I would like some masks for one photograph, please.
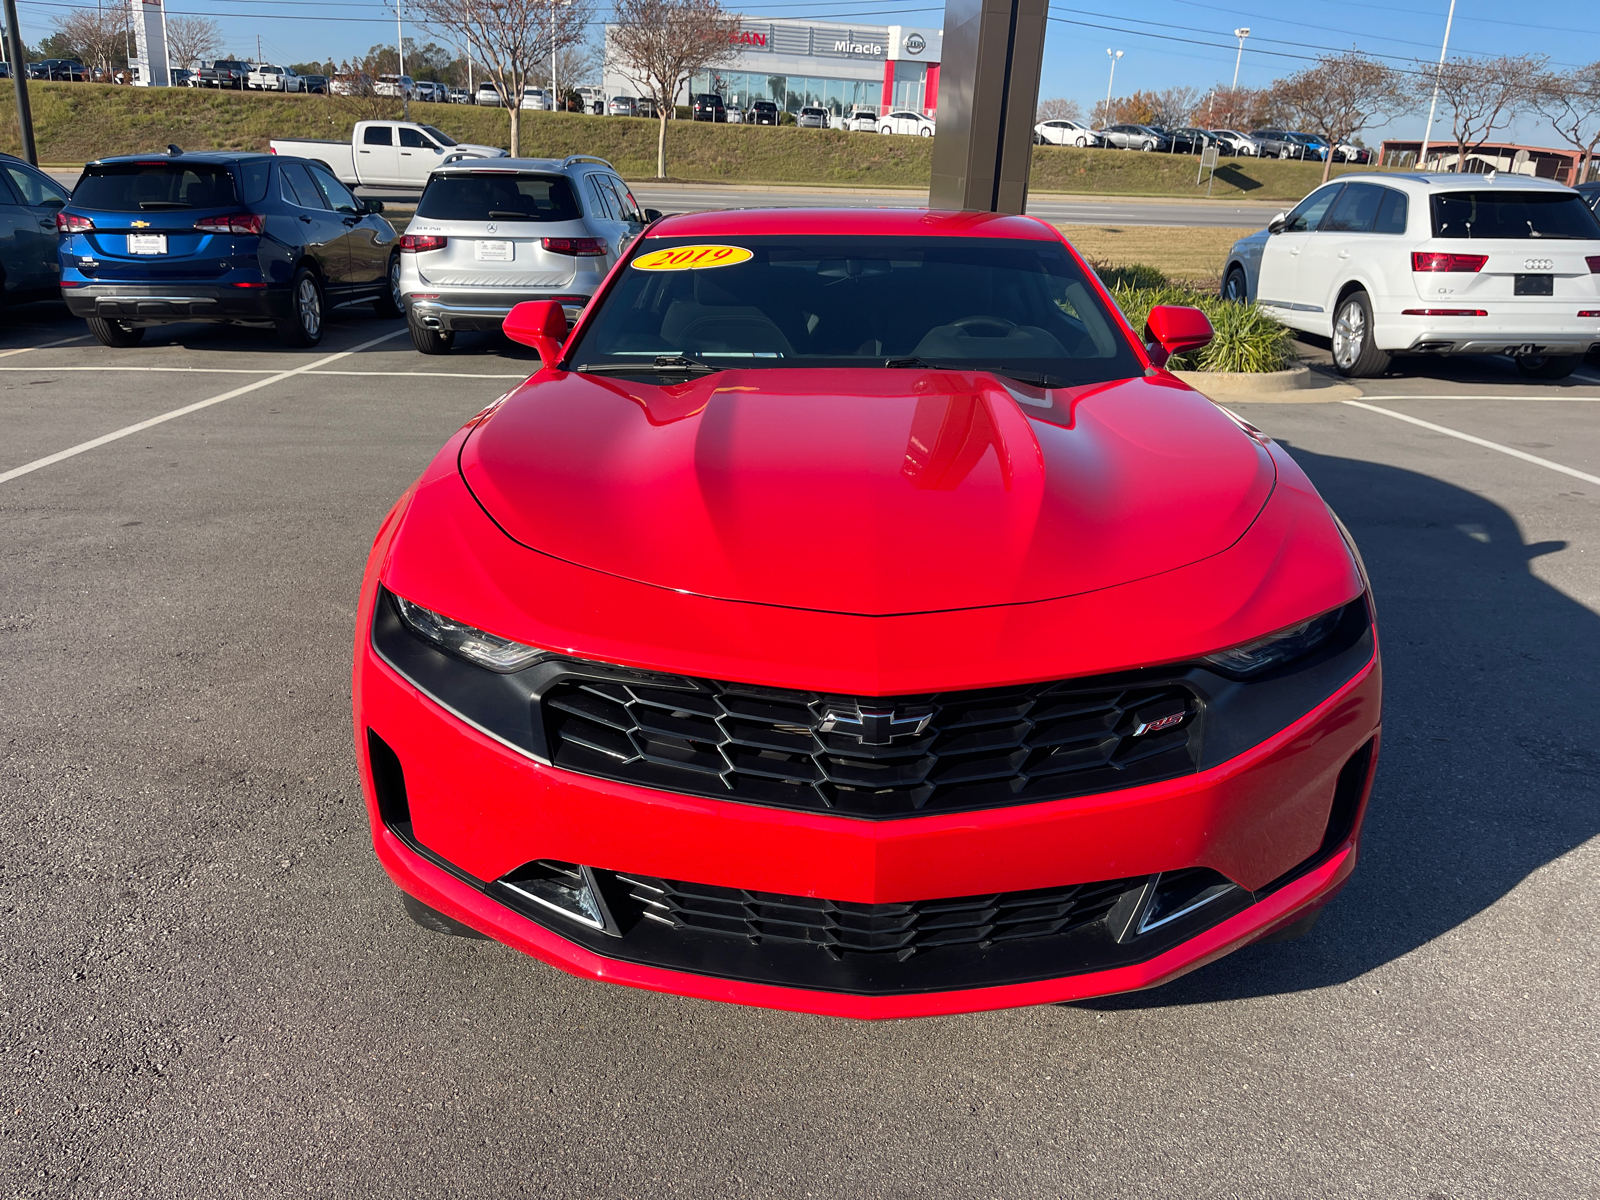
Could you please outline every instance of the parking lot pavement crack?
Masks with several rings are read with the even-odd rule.
[[[1386,416],[1522,460],[1596,485],[1600,485],[1600,477],[1567,466],[1526,452],[1521,450],[1472,435],[1389,409],[1355,400],[1346,400],[1341,403]],[[0,483],[5,478],[0,475]]]
[[[348,350],[325,356],[305,365],[271,375],[217,395],[122,428],[0,473],[1,484],[138,432],[297,376],[302,375],[407,333],[403,328],[362,343]]]

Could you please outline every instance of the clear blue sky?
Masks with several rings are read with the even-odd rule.
[[[1127,51],[1117,68],[1116,93],[1186,84],[1202,88],[1232,79],[1235,51],[1234,27],[1250,26],[1239,83],[1258,87],[1301,66],[1318,53],[1355,47],[1403,66],[1414,58],[1437,59],[1449,0],[1301,0],[1275,17],[1267,0],[1150,0],[1138,5],[1096,3],[1092,0],[1054,0],[1046,47],[1042,95],[1071,97],[1087,107],[1106,93],[1108,46]],[[190,13],[219,19],[230,50],[254,58],[258,34],[263,57],[279,62],[348,58],[394,36],[394,10],[382,0],[167,0],[169,13]],[[1482,0],[1458,0],[1450,49],[1464,54],[1541,53],[1570,66],[1600,59],[1600,11],[1565,0],[1523,0],[1514,6]],[[745,5],[728,4],[754,17],[939,26],[944,6],[911,0],[753,0]],[[84,0],[18,0],[24,35],[34,45],[50,31],[53,21]],[[1524,120],[1512,132],[1521,140],[1559,144],[1537,120]],[[1418,136],[1424,119],[1417,115],[1365,136]]]

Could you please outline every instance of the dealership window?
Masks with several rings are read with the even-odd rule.
[[[893,107],[899,109],[910,109],[917,112],[923,112],[926,83],[926,64],[901,60],[894,63],[894,92],[891,102]]]
[[[691,82],[690,94],[717,93],[727,104],[745,108],[758,100],[772,101],[792,114],[805,106],[826,107],[831,113],[838,114],[857,108],[870,108],[881,111],[883,86],[881,81],[842,80],[791,76],[773,76],[733,71],[698,74]]]

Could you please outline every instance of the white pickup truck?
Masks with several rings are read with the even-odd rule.
[[[303,90],[301,78],[290,68],[273,64],[256,64],[249,72],[246,78],[245,86],[252,90],[269,90],[285,92],[293,92]]]
[[[323,162],[345,185],[364,188],[421,190],[435,167],[466,158],[492,158],[508,156],[506,150],[490,146],[458,143],[432,125],[398,121],[358,121],[349,142],[295,139],[277,139],[270,141],[271,154],[293,156]]]

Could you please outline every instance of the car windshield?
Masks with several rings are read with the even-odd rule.
[[[421,129],[425,132],[441,146],[450,147],[457,145],[455,140],[435,127],[428,125],[422,125]]]
[[[489,171],[475,171],[468,173],[435,175],[430,179],[416,210],[416,217],[440,220],[557,222],[579,220],[581,213],[568,179],[558,176]]]
[[[724,239],[648,239],[615,281],[595,316],[566,356],[577,370],[658,372],[658,359],[719,367],[918,367],[986,370],[1042,386],[1065,386],[1133,377],[1143,369],[1126,338],[1067,249],[1059,242],[985,238],[760,236]]]
[[[73,192],[73,208],[119,212],[215,208],[238,204],[232,176],[226,166],[218,164],[167,162],[100,163],[89,167]]]
[[[1563,239],[1600,240],[1600,222],[1578,194],[1572,192],[1516,191],[1487,191],[1438,193],[1431,198],[1433,233],[1436,238],[1485,239]]]

